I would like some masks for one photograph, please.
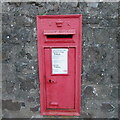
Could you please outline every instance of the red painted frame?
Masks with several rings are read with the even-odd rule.
[[[36,16],[37,24],[37,29],[38,47],[38,61],[39,71],[40,89],[40,105],[41,115],[56,115],[73,116],[78,116],[80,115],[81,97],[81,77],[80,77],[82,70],[82,15],[76,14],[78,15],[50,15]],[[46,103],[46,99],[45,78],[45,72],[44,60],[45,62],[44,49],[47,48],[71,48],[71,47],[76,49],[76,69],[75,91],[75,109],[71,110],[47,110]],[[44,23],[43,25],[41,21],[43,19],[55,19],[53,18],[60,19],[65,18],[69,18],[70,21],[72,17],[73,18],[78,18],[79,22],[77,30],[76,37],[76,42],[74,43],[64,43],[60,44],[59,42],[57,43],[46,43],[45,40],[46,39],[43,34]]]

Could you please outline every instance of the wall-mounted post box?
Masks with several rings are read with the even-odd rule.
[[[42,116],[43,115],[66,115],[75,116],[80,115],[80,109],[81,81],[81,77],[82,46],[82,15],[45,15],[41,16],[37,16],[37,26],[38,48],[39,73],[40,87],[40,103],[41,107],[40,107]]]

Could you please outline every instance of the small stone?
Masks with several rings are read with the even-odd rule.
[[[118,95],[119,91],[118,93],[118,87],[113,87],[111,94],[111,97],[114,99],[118,99]]]
[[[39,111],[39,107],[41,106],[37,106],[33,108],[31,108],[29,109],[33,112],[35,112]]]
[[[30,81],[28,79],[27,81],[21,82],[20,85],[20,89],[24,91],[30,91],[30,90],[35,88],[34,84]]]
[[[34,102],[35,101],[34,97],[28,97],[28,102]]]
[[[10,37],[11,36],[7,36],[8,40]]]
[[[102,110],[106,112],[110,112],[114,111],[115,108],[112,104],[108,103],[102,103],[101,107],[101,111]]]
[[[87,3],[87,6],[95,8],[98,7],[98,2],[89,2],[91,3]]]
[[[102,76],[104,76],[103,72],[101,75]]]
[[[15,83],[11,82],[6,82],[6,90],[8,94],[11,94],[13,91]]]
[[[21,106],[25,107],[25,103],[23,102],[22,101]]]
[[[2,108],[5,109],[13,111],[19,111],[21,107],[21,104],[18,102],[12,102],[12,100],[2,100]]]
[[[39,105],[40,100],[39,96],[37,99],[36,97],[36,101]]]
[[[16,72],[20,72],[23,71],[24,68],[26,68],[28,63],[26,62],[20,61],[16,61],[15,65],[16,71]],[[22,55],[24,55],[23,53]]]
[[[83,112],[82,111],[81,116],[84,118],[92,118],[93,115],[91,113]]]
[[[20,58],[21,56],[24,57],[25,55],[26,54],[24,49],[22,49],[19,54],[20,54]]]
[[[69,2],[69,4],[73,7],[77,7],[78,5],[78,4],[77,0],[73,2]]]
[[[89,86],[85,87],[85,88],[83,92],[83,95],[86,99],[86,97],[89,98],[95,96],[94,92],[94,88],[92,86]]]
[[[32,58],[31,54],[29,53],[26,54],[28,59],[31,60]]]

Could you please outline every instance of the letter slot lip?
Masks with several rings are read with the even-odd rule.
[[[45,38],[44,42],[47,43],[75,43],[75,38],[74,38],[76,34],[76,30],[74,29],[69,29],[67,30],[45,30],[44,29],[43,34]]]
[[[43,34],[46,35],[72,35],[76,34],[76,30],[74,29],[71,29],[67,30],[44,30]]]

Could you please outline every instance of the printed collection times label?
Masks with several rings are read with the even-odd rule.
[[[52,51],[52,74],[68,74],[68,49],[60,48],[53,48]]]

